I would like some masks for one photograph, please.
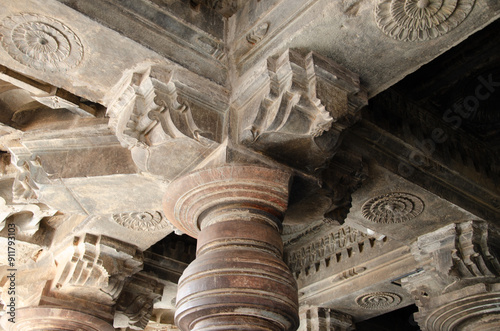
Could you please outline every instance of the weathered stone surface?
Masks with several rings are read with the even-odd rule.
[[[415,319],[422,329],[498,329],[498,271],[500,196],[498,89],[500,80],[499,4],[494,0],[424,1],[230,0],[218,1],[158,0],[36,1],[0,1],[0,308],[4,313],[14,296],[18,317],[33,316],[22,328],[32,330],[43,312],[53,312],[46,328],[100,330],[112,327],[161,331],[174,329],[175,315],[182,329],[246,328],[318,330],[355,328],[358,322],[369,326],[373,317],[418,309]],[[16,268],[16,297],[10,291],[9,268]],[[185,321],[202,311],[211,316],[192,325]],[[216,305],[227,307],[233,315],[214,314]],[[61,317],[86,320],[83,324],[63,324]],[[182,232],[198,238],[198,257],[193,263],[196,241]],[[252,311],[273,318],[254,319]],[[419,70],[382,93],[408,73]],[[198,313],[189,307],[191,303],[200,304]]]
[[[420,311],[414,315],[423,330],[462,329],[469,330],[473,329],[486,330],[498,324],[498,318],[499,312],[496,304],[500,298],[498,291],[498,285],[500,273],[500,265],[498,259],[492,252],[491,248],[494,243],[488,236],[488,224],[480,221],[473,222],[469,221],[449,225],[431,233],[419,237],[412,247],[412,253],[416,259],[423,267],[421,271],[402,280],[403,286],[414,296]]]

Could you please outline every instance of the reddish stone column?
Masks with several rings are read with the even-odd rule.
[[[15,319],[15,323],[8,322],[9,315],[4,315],[1,320],[1,325],[4,330],[10,331],[49,330],[72,331],[114,331],[113,325],[97,317],[74,310],[59,307],[39,306],[37,307],[21,308],[16,311]]]
[[[179,282],[177,298],[176,323],[182,330],[296,330],[299,324],[298,313],[297,285],[290,272],[282,260],[283,246],[280,234],[282,217],[287,205],[290,174],[282,171],[253,166],[229,166],[213,169],[203,170],[181,178],[170,184],[164,203],[164,209],[168,219],[184,232],[198,239],[197,257],[185,271]]]

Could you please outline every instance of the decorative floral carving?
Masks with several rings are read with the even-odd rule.
[[[403,41],[423,41],[433,39],[442,35],[450,31],[464,21],[474,6],[475,0],[379,0],[375,10],[376,20],[378,26],[385,33],[395,39]]]
[[[356,299],[356,303],[361,307],[367,309],[384,309],[396,306],[400,304],[402,300],[401,296],[397,294],[389,292],[375,292],[367,294],[361,296]]]
[[[168,222],[164,218],[161,212],[155,211],[151,212],[145,211],[147,212],[136,212],[128,213],[116,214],[112,216],[113,220],[120,225],[133,230],[142,231],[153,231],[160,230],[168,226]]]
[[[39,15],[22,13],[5,18],[0,25],[1,44],[10,56],[19,62],[25,65],[38,70],[59,71],[66,70],[74,67],[79,64],[83,56],[83,47],[81,42],[77,36],[64,24],[54,19]]]
[[[409,220],[421,214],[424,208],[424,204],[421,199],[411,194],[405,193],[391,193],[383,195],[371,199],[364,204],[362,208],[362,213],[365,218],[373,222],[380,223],[401,223]]]

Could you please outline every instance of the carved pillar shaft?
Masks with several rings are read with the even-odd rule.
[[[164,204],[166,214],[179,228],[198,239],[197,258],[185,271],[179,282],[177,298],[176,324],[183,330],[295,330],[298,325],[298,304],[296,283],[286,265],[282,260],[283,246],[280,235],[281,219],[287,204],[289,174],[280,171],[257,167],[243,166],[233,166],[206,170],[184,177],[172,183]]]

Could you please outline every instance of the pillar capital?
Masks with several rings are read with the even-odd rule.
[[[287,207],[290,178],[290,173],[281,170],[249,165],[228,165],[220,167],[201,170],[182,177],[172,182],[169,186],[168,192],[163,201],[163,205],[166,216],[175,226],[188,235],[197,239],[201,230],[211,224],[231,219],[231,213],[237,212],[240,218],[261,218],[279,226]],[[245,210],[244,215],[240,213]]]

